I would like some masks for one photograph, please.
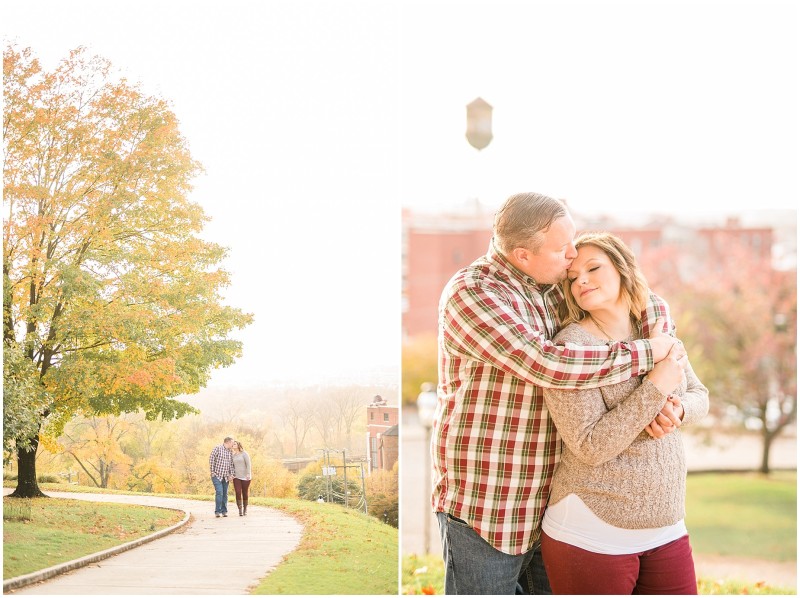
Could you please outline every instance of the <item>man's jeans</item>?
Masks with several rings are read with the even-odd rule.
[[[485,541],[467,523],[439,511],[438,516],[445,568],[445,594],[513,594],[517,593],[552,594],[543,565],[539,544],[525,554],[519,555],[510,555],[500,552]]]
[[[227,513],[227,509],[228,495],[227,495],[229,483],[227,480],[224,481],[212,475],[212,482],[215,488],[215,514],[223,514]]]

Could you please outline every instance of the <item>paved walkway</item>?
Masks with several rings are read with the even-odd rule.
[[[298,546],[304,529],[298,522],[275,509],[249,505],[246,518],[230,511],[228,518],[216,518],[213,513],[213,502],[160,497],[47,492],[48,496],[103,502],[114,502],[181,509],[191,514],[191,522],[174,533],[126,552],[37,584],[9,592],[15,594],[72,594],[76,595],[143,594],[181,594],[190,595],[213,594],[245,594],[280,563],[283,557]]]

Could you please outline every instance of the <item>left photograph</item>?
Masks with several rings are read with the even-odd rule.
[[[142,2],[136,11],[92,0],[5,6],[3,22],[3,592],[40,594],[397,595],[399,590],[398,505],[400,358],[400,208],[394,188],[398,44],[389,7],[238,3],[230,7]]]

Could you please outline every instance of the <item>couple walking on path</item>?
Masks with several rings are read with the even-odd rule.
[[[249,456],[240,442],[230,437],[225,437],[222,444],[215,446],[210,455],[209,460],[211,479],[215,489],[215,517],[227,517],[228,488],[232,479],[236,495],[236,502],[240,516],[246,516],[249,496],[249,488],[252,476],[251,461]]]

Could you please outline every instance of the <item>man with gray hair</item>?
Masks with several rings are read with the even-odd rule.
[[[560,328],[557,307],[562,299],[560,284],[577,253],[573,241],[577,229],[564,203],[537,193],[524,193],[511,196],[496,214],[492,241],[487,255],[456,273],[444,288],[439,307],[439,370],[438,401],[433,423],[432,453],[434,474],[432,504],[439,521],[445,565],[445,593],[450,594],[513,594],[521,588],[529,593],[551,593],[539,552],[541,523],[548,498],[550,482],[560,458],[561,443],[543,401],[543,388],[592,388],[616,383],[647,373],[655,363],[665,358],[676,339],[662,331],[669,318],[667,305],[652,293],[643,317],[642,340],[609,343],[595,347],[556,346],[550,340]],[[661,436],[681,423],[667,405],[651,426]]]

